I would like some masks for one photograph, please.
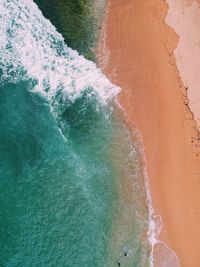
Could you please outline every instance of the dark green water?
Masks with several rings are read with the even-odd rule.
[[[62,34],[68,46],[74,49],[79,51],[79,53],[83,55],[88,59],[93,60],[95,59],[94,48],[95,47],[98,35],[97,35],[100,25],[101,15],[106,3],[106,0],[58,0],[37,0],[33,1],[39,6],[45,17],[49,19]]]
[[[1,15],[0,22],[1,43],[0,48],[0,170],[0,267],[23,267],[51,266],[110,267],[115,266],[138,267],[149,266],[149,248],[147,240],[148,216],[144,182],[136,151],[130,142],[129,133],[121,119],[113,110],[112,96],[119,90],[107,80],[92,62],[86,60],[66,46],[62,37],[46,19],[32,1],[2,0],[0,4]],[[96,22],[92,14],[92,2],[76,1],[55,1],[37,1],[57,26],[58,30],[63,34],[67,43],[89,57],[95,40],[92,36],[92,29],[86,26]],[[76,34],[77,25],[79,25],[80,33]],[[64,16],[68,19],[60,21]]]

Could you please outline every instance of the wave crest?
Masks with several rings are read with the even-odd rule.
[[[20,79],[33,79],[32,90],[41,94],[50,100],[54,100],[57,94],[61,94],[63,99],[67,98],[72,101],[78,97],[84,91],[90,89],[100,98],[103,103],[107,103],[112,97],[118,93],[120,89],[112,84],[96,66],[93,62],[87,60],[77,52],[68,47],[64,42],[62,35],[56,31],[56,29],[49,20],[45,19],[36,4],[30,0],[2,0],[0,3],[0,34],[1,38],[0,49],[0,70],[2,73],[1,82],[8,80],[17,81]]]

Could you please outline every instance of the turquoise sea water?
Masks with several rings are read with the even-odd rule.
[[[96,38],[94,32],[99,22],[92,1],[55,1],[36,1],[39,7],[32,0],[0,0],[0,123],[1,127],[0,134],[0,267],[25,267],[52,266],[109,267],[116,266],[145,267],[149,266],[149,247],[147,239],[148,217],[144,179],[137,153],[136,144],[132,143],[129,132],[118,113],[112,99],[120,89],[111,84],[94,63],[79,55],[77,51],[88,58],[94,58],[93,50]],[[57,29],[46,19],[44,15],[54,23]],[[78,26],[81,34],[74,34]],[[95,26],[88,29],[90,23]],[[64,17],[70,13],[65,22]]]

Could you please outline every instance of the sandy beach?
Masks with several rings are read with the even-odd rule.
[[[183,40],[178,36],[184,33],[176,25],[180,25],[180,20],[175,20],[177,14],[168,13],[167,23],[165,22],[168,10],[168,6],[165,1],[155,0],[148,0],[144,1],[138,0],[110,0],[98,50],[99,65],[113,82],[122,88],[119,100],[127,115],[129,127],[133,129],[136,125],[143,137],[148,174],[154,211],[162,217],[162,229],[158,238],[174,251],[179,258],[181,267],[199,267],[200,263],[200,154],[200,140],[195,119],[199,117],[197,111],[200,100],[197,84],[192,76],[187,74],[195,71],[191,67],[193,61],[188,60],[192,47],[183,45],[192,35],[185,34]],[[160,265],[159,257],[167,261],[168,255],[161,255],[159,250],[155,250],[155,267],[164,266],[175,267],[171,264]],[[184,1],[184,5],[190,6],[190,16],[194,17],[191,12],[198,14],[198,6],[195,0]],[[180,49],[177,58],[177,49],[174,58],[174,51],[181,39],[184,49]],[[195,47],[199,52],[200,34],[199,39],[194,41]],[[172,12],[174,3],[181,1],[168,1]],[[200,22],[197,18],[194,24],[200,27]],[[196,59],[195,68],[200,67]],[[187,28],[184,23],[182,29]],[[177,7],[178,13],[181,8]],[[195,72],[196,81],[198,76]],[[170,26],[175,26],[173,30]],[[185,23],[188,21],[186,16]],[[184,60],[185,52],[187,55]]]

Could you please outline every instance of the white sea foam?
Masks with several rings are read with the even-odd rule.
[[[58,33],[49,20],[45,19],[38,7],[32,0],[0,0],[0,34],[1,38],[0,47],[0,67],[3,72],[2,80],[11,79],[13,81],[19,79],[20,73],[23,73],[20,78],[32,78],[35,83],[33,91],[38,92],[50,100],[54,98],[58,92],[62,92],[61,94],[63,98],[69,98],[73,101],[80,93],[89,88],[93,90],[105,104],[108,101],[119,92],[119,88],[113,85],[97,67],[93,62],[87,60],[77,52],[69,48],[64,42],[62,35]]]
[[[93,89],[104,103],[108,101],[121,90],[111,83],[96,66],[93,62],[87,60],[75,51],[71,49],[65,44],[62,35],[58,33],[53,25],[48,20],[44,18],[41,12],[33,1],[29,0],[0,0],[0,34],[1,38],[0,45],[0,68],[3,72],[1,80],[14,80],[32,78],[35,82],[34,91],[39,93],[51,100],[61,91],[63,99],[68,98],[74,99],[87,88]],[[148,207],[149,207],[149,230],[148,234],[149,240],[152,246],[151,257],[151,267],[158,267],[165,266],[169,267],[179,266],[179,262],[177,257],[174,252],[169,249],[166,245],[157,239],[161,226],[161,222],[158,226],[155,222],[154,211],[152,205],[147,174],[144,169],[145,176]],[[155,249],[160,251],[161,259],[159,263],[155,263],[154,257]],[[168,257],[165,262],[163,253]]]
[[[153,207],[151,194],[150,190],[149,179],[147,170],[147,166],[145,148],[143,138],[136,125],[135,124],[134,131],[134,136],[137,141],[137,148],[143,163],[141,167],[143,168],[143,174],[145,186],[146,197],[146,201],[148,209],[148,232],[147,234],[150,247],[150,267],[180,267],[180,261],[178,257],[174,251],[168,247],[166,243],[158,239],[162,228],[162,218],[160,215],[156,215]],[[115,104],[124,112],[125,116],[127,115],[125,111],[118,101],[116,98]],[[129,133],[129,137],[131,149],[134,154],[134,147],[133,147],[130,134]]]
[[[144,147],[143,139],[140,133],[138,131],[138,138],[140,142],[140,149],[141,155],[143,159],[144,164],[143,169],[143,173],[145,181],[145,185],[147,197],[146,199],[148,207],[149,213],[148,239],[151,247],[150,258],[150,267],[180,267],[180,262],[178,257],[174,251],[168,247],[166,243],[158,239],[162,228],[162,219],[160,215],[155,215],[155,212],[153,207],[151,195],[150,190],[149,179],[147,171],[147,166],[145,154]]]

